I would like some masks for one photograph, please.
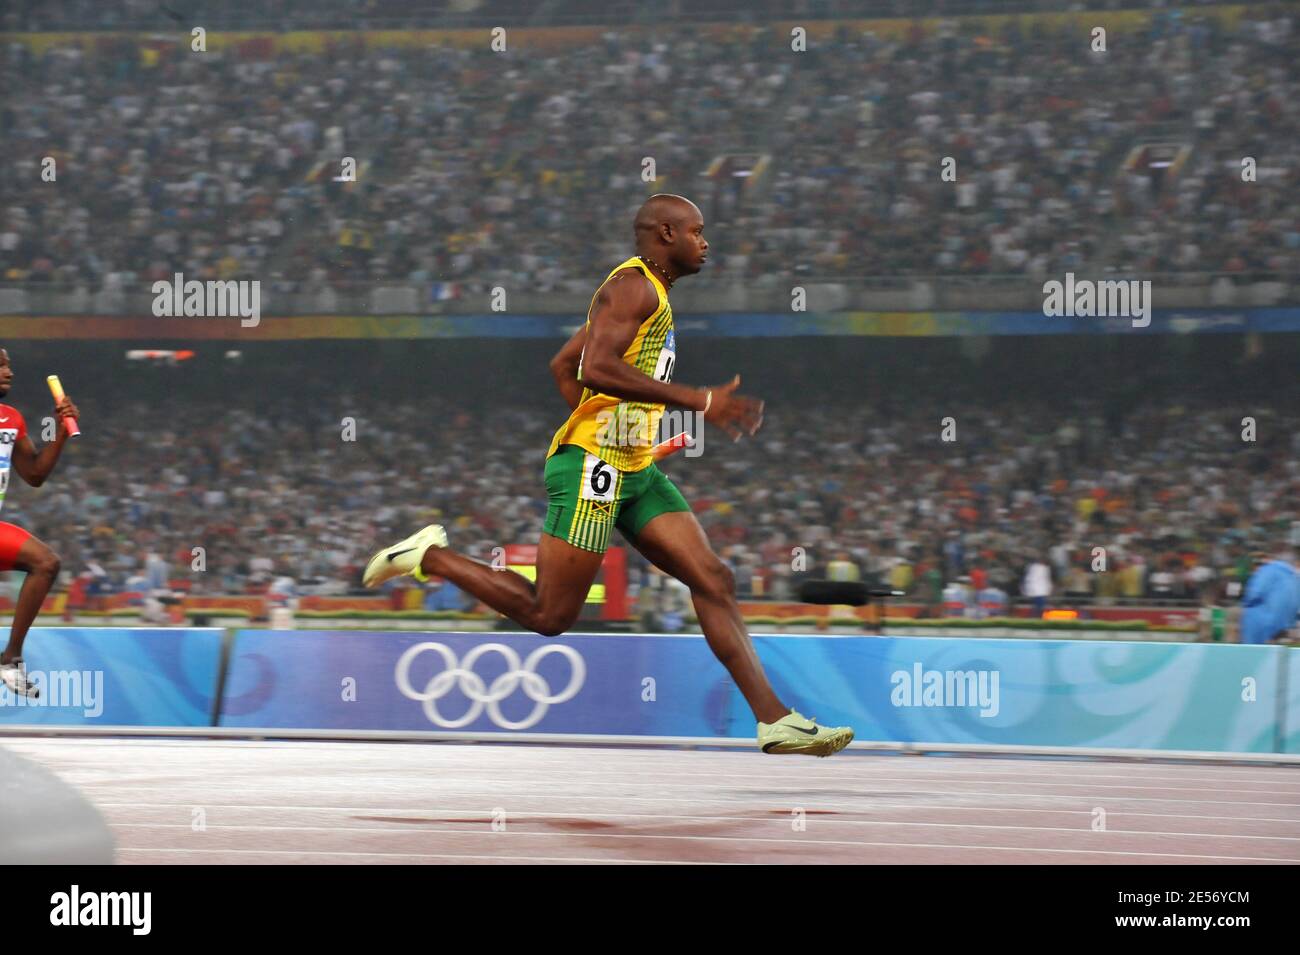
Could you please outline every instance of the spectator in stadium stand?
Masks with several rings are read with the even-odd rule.
[[[851,558],[847,552],[841,551],[827,565],[827,579],[835,581],[857,581],[861,579],[859,567]]]
[[[978,616],[982,619],[1007,616],[1008,610],[1008,596],[1006,592],[995,586],[987,586],[977,591],[978,611]]]
[[[1136,599],[1144,596],[1146,583],[1145,578],[1146,566],[1142,556],[1136,554],[1123,563],[1119,571],[1119,596],[1128,599]]]
[[[1262,644],[1285,637],[1290,629],[1296,626],[1300,607],[1300,578],[1294,565],[1294,555],[1279,547],[1274,557],[1263,551],[1255,555],[1256,568],[1247,582],[1242,600],[1243,608],[1240,629],[1242,643]]]
[[[910,592],[914,581],[914,569],[909,561],[905,557],[895,556],[891,561],[888,573],[888,579],[891,589]]]
[[[170,590],[168,582],[168,563],[157,553],[152,551],[147,554],[145,562],[145,587],[150,591],[159,591]]]
[[[936,563],[932,562],[924,562],[919,566],[920,592],[920,597],[924,606],[924,615],[928,618],[936,618],[944,615],[943,582],[943,576]]]
[[[273,579],[267,590],[268,603],[274,606],[295,609],[297,604],[298,588],[296,579],[287,573],[283,573]]]
[[[426,589],[423,605],[426,610],[435,611],[464,611],[468,605],[476,602],[462,591],[453,583],[442,578],[431,578],[429,582],[432,586]]]
[[[1090,596],[1093,591],[1093,580],[1086,563],[1079,561],[1069,563],[1064,579],[1063,588],[1065,595],[1072,597],[1083,597]]]
[[[1040,557],[1035,557],[1026,569],[1021,588],[1022,595],[1032,601],[1034,616],[1041,618],[1053,589],[1051,574],[1048,564]]]
[[[1166,599],[1173,597],[1175,589],[1175,578],[1166,562],[1158,567],[1150,576],[1149,581],[1151,596],[1155,598]]]
[[[963,575],[943,588],[943,616],[948,617],[971,617],[975,606],[974,596],[970,584],[970,576]]]

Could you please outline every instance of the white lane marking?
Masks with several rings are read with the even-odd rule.
[[[904,826],[962,829],[1067,833],[1090,837],[1117,835],[1136,836],[1174,836],[1187,838],[1250,839],[1273,841],[1300,841],[1300,837],[1219,833],[1174,832],[1151,830],[1125,830],[1108,828],[1099,832],[1086,828],[948,823],[935,823],[899,820],[854,820],[817,818],[815,824],[844,825]],[[375,820],[392,823],[393,828],[379,824],[363,827],[341,826],[306,826],[207,824],[202,831],[219,830],[357,832],[409,833],[422,832],[477,832],[477,829],[450,829],[436,824],[464,825],[472,820],[400,819]],[[787,825],[790,820],[783,815],[764,819],[727,816],[679,816],[625,813],[581,813],[581,819],[670,819],[684,825],[707,821],[761,823]],[[573,820],[575,814],[519,811],[508,816],[512,825],[553,818]],[[192,829],[189,823],[122,822],[106,820],[113,828]],[[481,817],[486,815],[483,811],[463,810],[439,810],[445,812]],[[593,834],[636,838],[639,834],[591,833]],[[649,835],[654,838],[697,838],[691,836]],[[414,822],[431,823],[436,825],[414,826]],[[707,836],[698,838],[732,838]]]
[[[303,740],[277,741],[189,739],[163,740],[112,738],[97,740],[52,737],[35,740],[20,736],[5,744],[13,748],[24,745],[38,748],[42,746],[81,747],[97,754],[112,746],[151,747],[162,748],[195,747],[236,751],[260,749],[299,754],[309,761],[309,750],[349,751],[354,757],[358,748],[376,754],[416,758],[432,754],[439,758],[481,754],[516,764],[524,760],[567,763],[576,757],[608,758],[626,762],[641,758],[656,769],[665,761],[720,759],[752,762],[762,754],[742,752],[708,752],[683,749],[658,750],[511,744],[504,742],[475,744],[472,748],[460,743],[400,741],[377,743],[372,741],[338,742]],[[919,769],[938,769],[937,764],[963,767],[955,772],[983,776],[1002,770],[1010,775],[1034,777],[1052,774],[1023,773],[1021,768],[1047,766],[1080,770],[1114,768],[1127,764],[1099,757],[1070,759],[1035,758],[1011,759],[987,756],[947,756],[851,755],[836,761],[837,770],[861,762],[878,767],[887,763],[895,767],[914,765]],[[1192,763],[1186,767],[1199,772],[1221,771],[1225,776],[1249,774],[1254,779],[1267,772],[1266,781],[1297,779],[1296,769],[1277,769],[1244,765],[1220,766]],[[1154,773],[1153,779],[1188,779],[1178,766],[1169,765],[1170,773]],[[1084,773],[1080,775],[1130,779],[1135,777],[1122,773]],[[762,760],[766,770],[753,774],[726,774],[768,776],[771,758]],[[1146,773],[1162,767],[1132,762]],[[976,768],[985,765],[996,768],[985,773]],[[1209,777],[1193,781],[1216,782],[1218,778]],[[1161,757],[1153,750],[1152,762],[1159,762]],[[686,775],[717,775],[707,772]]]
[[[1252,795],[1288,795],[1300,800],[1300,785],[1293,789],[1227,789],[1221,786],[1152,786],[1129,783],[1125,785],[1085,782],[1037,782],[1045,789],[1083,790],[1090,794],[1108,790],[1140,790],[1146,793],[1206,793]],[[1005,781],[963,778],[956,773],[937,773],[932,776],[896,776],[886,773],[868,773],[858,777],[847,774],[814,779],[801,773],[797,780],[804,783],[821,782],[847,786],[891,782],[906,785],[917,782],[947,782],[997,786],[1036,785],[1033,781],[1015,777]],[[662,785],[666,778],[698,778],[715,781],[736,780],[753,782],[776,783],[788,781],[768,774],[728,773],[686,773],[658,770],[655,785]],[[625,769],[568,769],[540,770],[528,767],[528,777],[540,780],[571,780],[576,777],[595,777],[606,780]],[[462,776],[479,776],[485,781],[497,780],[505,767],[411,767],[411,773],[437,769],[441,773],[453,772]],[[409,776],[380,776],[367,772],[364,779],[368,782],[409,782]],[[82,764],[74,768],[86,772],[121,772],[120,768],[91,769]],[[256,775],[260,770],[250,768],[246,760],[232,769]],[[323,767],[319,769],[305,768],[302,772],[334,774],[337,770]],[[280,775],[293,773],[291,767],[277,764],[276,771]],[[151,778],[164,767],[142,773],[142,777]],[[695,786],[692,782],[670,782],[666,785]],[[210,775],[216,767],[204,767],[199,771]],[[167,774],[178,774],[174,768],[165,768]],[[1045,795],[1072,795],[1068,793],[1050,793]],[[1287,807],[1292,803],[1276,803]]]
[[[762,837],[742,837],[640,834],[522,832],[515,830],[496,831],[480,829],[453,830],[459,835],[478,835],[493,838],[511,837],[515,839],[531,837],[535,838],[628,839],[646,841],[653,839],[694,842],[757,843],[787,846],[832,846],[920,848],[1055,853],[1110,856],[1269,862],[1276,864],[1294,861],[1285,858],[1109,850],[1032,847],[988,846],[899,842],[867,842],[848,840],[792,839],[777,839]],[[410,835],[404,830],[363,829],[358,832]],[[221,827],[234,830],[270,831],[271,827]],[[284,827],[293,831],[317,831],[323,827]],[[341,832],[350,830],[323,828],[328,832]],[[176,827],[189,829],[188,824]],[[241,851],[215,849],[211,851]],[[243,850],[253,852],[266,850]],[[143,851],[145,847],[134,847]]]
[[[388,858],[437,859],[565,863],[580,862],[626,864],[698,865],[741,865],[746,863],[714,862],[698,862],[678,860],[633,860],[614,858],[523,856],[492,856],[453,854],[340,851],[316,850],[271,850],[156,848],[117,847],[116,852],[165,853],[176,853],[256,855],[292,855]]]
[[[397,812],[434,811],[426,806],[369,806],[355,807],[324,805],[218,803],[203,799],[202,804],[205,809],[228,809],[258,811],[319,811],[388,813]],[[869,810],[930,810],[948,812],[1005,812],[1092,816],[1090,809],[1045,809],[1022,807],[967,806],[936,804],[921,806],[914,804],[884,804],[872,803]],[[1108,822],[1119,818],[1140,817],[1186,819],[1210,819],[1226,822],[1255,822],[1300,825],[1300,817],[1290,819],[1261,817],[1232,817],[1176,813],[1147,813],[1119,810],[1107,813]],[[192,811],[194,802],[115,802],[95,801],[96,808],[144,807]],[[716,805],[720,800],[685,800],[660,797],[619,797],[629,801],[680,802],[686,801],[707,805]],[[648,818],[681,818],[681,814],[628,813],[611,815],[644,816]],[[579,801],[608,803],[608,796],[569,797]],[[811,810],[840,812],[861,811],[810,805],[802,807]],[[533,799],[540,802],[555,801],[543,796],[521,796],[510,794],[512,798]],[[483,799],[484,793],[460,793],[456,795],[469,799]],[[483,813],[479,810],[439,809],[438,812]],[[743,819],[752,820],[751,816],[716,816],[711,818]],[[598,815],[583,811],[582,816]],[[1124,830],[1139,833],[1145,830]]]
[[[1043,779],[1042,786],[1054,788],[1068,787],[1092,790],[1121,789],[1152,789],[1185,792],[1202,791],[1196,786],[1166,786],[1144,783],[1141,777],[1117,774],[1083,774],[1077,782],[1061,778],[1061,773],[1035,774],[1008,770],[1004,773],[975,772],[931,766],[932,773],[846,772],[848,761],[841,761],[832,768],[800,764],[804,770],[790,766],[785,770],[802,781],[823,780],[850,784],[860,782],[974,781],[992,785],[1034,784],[1034,780]],[[562,764],[553,769],[519,765],[515,763],[458,765],[423,761],[409,765],[409,772],[436,771],[492,776],[505,771],[516,772],[526,767],[530,775],[565,779],[580,776],[609,777],[612,771],[630,773],[633,768],[621,765],[589,770]],[[1289,778],[1297,782],[1295,789],[1224,789],[1222,779],[1162,775],[1154,778],[1208,783],[1211,791],[1218,793],[1300,795],[1300,773],[1292,773]],[[773,772],[737,773],[714,771],[689,772],[671,768],[666,771],[683,779],[732,779],[771,782],[785,777]],[[319,761],[307,761],[300,766],[276,756],[276,770],[282,773],[298,770],[303,773],[333,772],[333,768],[324,768]],[[87,766],[84,760],[76,760],[63,767],[49,767],[88,772],[98,771],[120,773],[120,765]],[[169,773],[212,772],[220,765],[209,762],[203,767],[166,767]],[[257,773],[244,758],[229,769],[238,772]],[[378,781],[403,780],[403,776],[376,776],[368,772],[367,778]],[[1100,783],[1092,779],[1128,779],[1126,784]],[[654,767],[656,777],[666,772],[664,767]],[[1273,780],[1233,780],[1237,782],[1267,782]],[[1003,784],[997,778],[1000,774],[1009,777]],[[23,753],[38,760],[41,754]],[[406,768],[389,766],[389,772]],[[894,761],[890,769],[899,768]],[[778,770],[769,763],[769,770]]]
[[[879,790],[876,794],[940,796],[952,797],[983,796],[1004,799],[1087,799],[1085,794],[1011,793],[945,790]],[[1112,794],[1106,797],[1116,802],[1151,802],[1231,805],[1235,807],[1250,806],[1266,806],[1296,808],[1296,804],[1238,800],[1182,799],[1155,797],[1151,798]],[[309,793],[320,795],[355,795],[356,789],[373,783],[375,779],[367,774],[357,787],[342,789],[323,789],[318,786],[296,788],[287,786],[260,787],[237,783],[240,792]],[[160,788],[183,789],[187,787],[180,783],[160,781],[150,785],[137,785],[121,783],[93,783],[65,777],[80,790],[138,790],[155,791]],[[546,796],[550,798],[570,798],[590,794],[533,791],[518,795]],[[434,787],[411,795],[429,798],[442,793]],[[717,798],[723,801],[744,798],[746,794],[725,793]],[[600,793],[601,798],[640,798],[619,793]],[[511,795],[491,788],[486,788],[479,793],[492,796]],[[214,781],[207,786],[231,785],[229,780]],[[699,786],[684,786],[688,791],[699,792]],[[662,790],[668,788],[661,782],[656,782],[656,788]],[[811,787],[807,791],[815,796],[816,790]],[[202,786],[190,786],[191,790]]]

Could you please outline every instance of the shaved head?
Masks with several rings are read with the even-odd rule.
[[[637,253],[651,258],[666,270],[670,278],[700,272],[709,244],[703,237],[704,221],[701,211],[693,202],[679,195],[657,194],[648,198],[637,211],[634,222]]]
[[[664,223],[671,225],[674,230],[684,228],[685,224],[684,219],[698,217],[702,220],[701,212],[694,203],[680,196],[671,194],[656,194],[645,201],[639,209],[634,220],[634,231],[639,247],[647,233],[654,235]]]

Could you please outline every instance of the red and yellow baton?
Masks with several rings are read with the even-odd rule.
[[[56,403],[64,399],[65,395],[58,376],[50,374],[47,378],[47,383]],[[77,436],[81,433],[76,418],[69,416],[64,416],[64,422],[69,436]]]
[[[694,440],[688,432],[682,432],[652,447],[652,457],[656,462],[684,448],[694,447]]]

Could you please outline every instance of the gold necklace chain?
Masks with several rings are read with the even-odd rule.
[[[649,257],[645,255],[638,254],[638,258],[640,258],[647,263],[655,268],[660,274],[665,284],[666,288],[672,288],[673,280],[668,278],[665,270],[659,264]]]

